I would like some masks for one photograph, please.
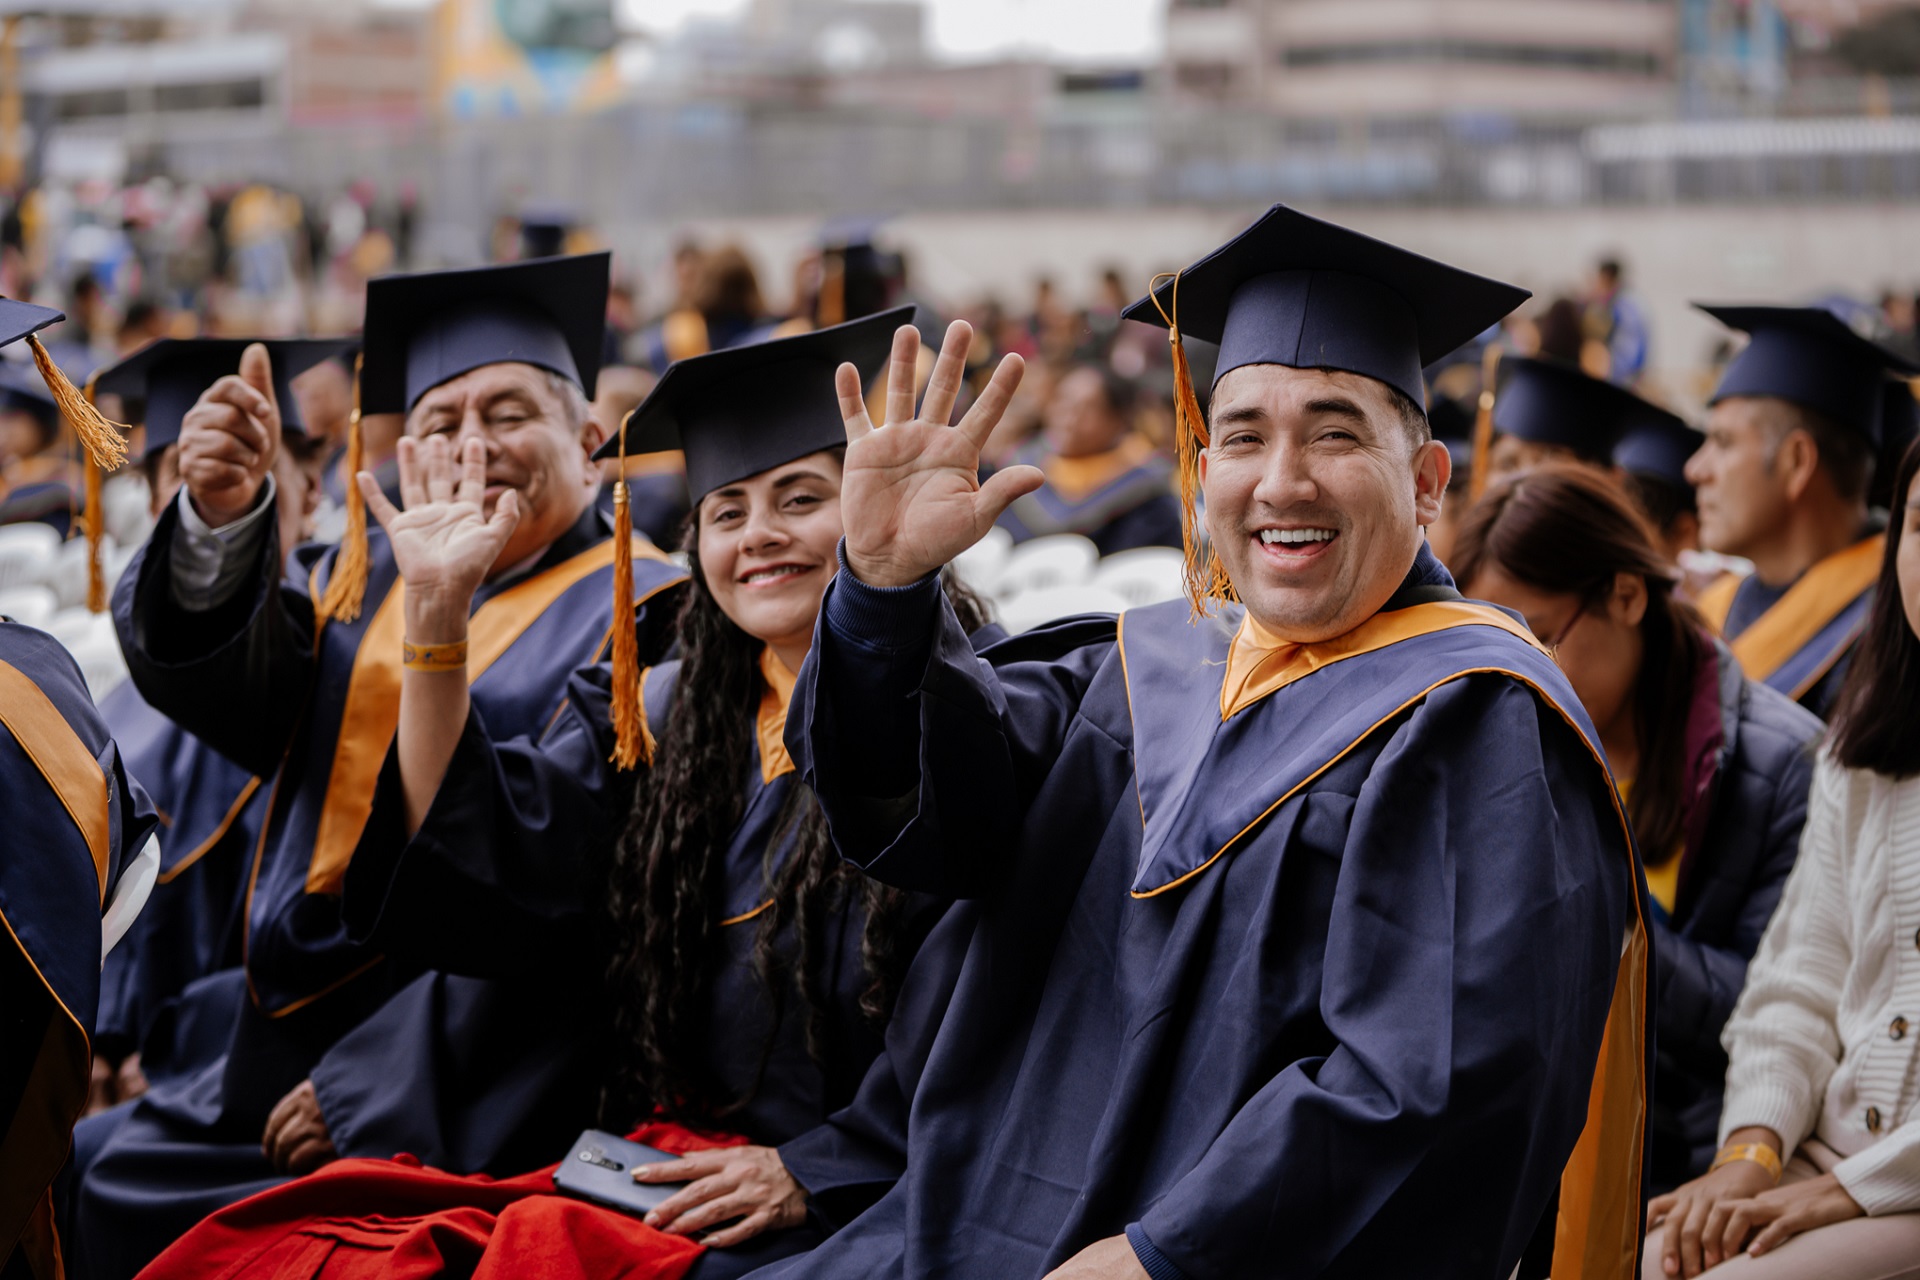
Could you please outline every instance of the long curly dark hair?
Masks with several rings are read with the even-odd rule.
[[[690,517],[684,541],[692,577],[679,617],[680,669],[675,697],[650,770],[640,781],[612,866],[609,905],[614,931],[607,992],[612,1008],[615,1070],[601,1098],[602,1123],[627,1124],[659,1111],[682,1122],[721,1121],[753,1100],[774,1044],[771,1031],[750,1087],[742,1096],[720,1096],[701,1049],[712,1012],[710,993],[719,950],[715,943],[725,905],[724,854],[744,814],[741,783],[755,759],[757,710],[765,687],[758,660],[764,646],[727,618],[706,586],[699,562],[697,518]],[[869,878],[836,855],[822,811],[810,790],[796,782],[790,790],[765,854],[770,904],[755,918],[754,967],[772,1000],[775,1028],[795,1001],[805,1020],[807,1051],[817,1063],[829,1052],[823,995],[816,984],[822,949],[840,912],[858,909],[866,913],[861,953],[866,982],[860,1010],[875,1027],[884,1027],[906,965],[905,894]],[[987,621],[983,602],[948,572],[942,582],[963,626],[972,632]]]

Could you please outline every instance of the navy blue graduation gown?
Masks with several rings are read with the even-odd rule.
[[[123,764],[153,799],[162,827],[160,874],[143,912],[104,965],[96,1043],[106,1052],[120,1055],[135,1049],[168,1002],[196,980],[239,963],[239,930],[246,870],[268,798],[257,775],[237,765],[152,708],[131,681],[122,681],[101,700],[100,713],[119,746]]]
[[[1790,697],[1824,720],[1830,716],[1843,684],[1855,645],[1867,624],[1885,544],[1883,535],[1876,533],[1818,562],[1784,591],[1767,589],[1755,576],[1722,578],[1703,591],[1698,603],[1702,613],[1724,636],[1747,676]]]
[[[547,1059],[506,1029],[553,1006],[547,992],[509,985],[401,1006],[385,1017],[390,1036],[364,1026],[421,975],[418,967],[349,938],[340,915],[340,886],[368,816],[397,719],[401,616],[398,574],[383,535],[373,530],[365,608],[356,622],[316,624],[313,602],[323,592],[338,549],[311,545],[296,552],[288,582],[269,569],[280,562],[270,534],[251,584],[220,610],[190,615],[171,604],[167,550],[179,515],[171,507],[117,589],[122,642],[135,681],[154,706],[237,763],[271,778],[262,832],[250,865],[242,938],[243,968],[203,978],[176,1000],[161,1049],[169,1078],[136,1103],[89,1122],[72,1214],[85,1243],[74,1261],[81,1276],[128,1276],[206,1212],[278,1181],[258,1148],[270,1108],[304,1078],[314,1078],[324,1115],[351,1155],[389,1155],[456,1127],[479,1159],[514,1146],[529,1121],[516,1062],[544,1072]],[[591,509],[526,574],[482,587],[469,633],[474,713],[509,734],[539,734],[559,716],[568,673],[603,653],[612,628],[611,547],[604,524]],[[634,559],[635,612],[644,654],[664,646],[661,603],[647,604],[685,576],[665,561],[641,554]],[[475,1043],[519,1049],[518,1059],[491,1058],[468,1069],[435,1073],[440,1060],[408,1064],[404,1055]],[[329,1093],[322,1079],[359,1083],[367,1070],[417,1078],[423,1087],[405,1098],[353,1086]]]
[[[52,1211],[46,1190],[67,1157],[72,1126],[86,1105],[100,975],[103,910],[158,823],[152,805],[121,764],[115,743],[96,712],[78,667],[55,639],[37,630],[0,618],[0,818],[5,824],[5,854],[0,856],[0,1272],[50,1278],[56,1274]]]
[[[1085,493],[1067,495],[1051,482],[1015,501],[998,521],[1019,543],[1035,537],[1077,533],[1093,540],[1102,556],[1143,546],[1182,546],[1182,524],[1171,464],[1157,453],[1148,455]],[[1035,445],[1020,451],[1014,461],[1044,467],[1046,452]]]
[[[908,1081],[906,1175],[868,1211],[807,1256],[768,1275],[1038,1278],[1092,1242],[1124,1231],[1166,1276],[1436,1275],[1506,1280],[1561,1180],[1561,1247],[1593,1277],[1636,1274],[1645,1071],[1645,941],[1631,838],[1588,723],[1558,669],[1502,613],[1462,603],[1425,551],[1400,596],[1364,629],[1367,646],[1316,646],[1320,662],[1280,674],[1223,717],[1237,606],[1190,626],[1184,601],[1030,632],[976,658],[925,584],[891,593],[836,579],[789,719],[789,750],[822,799],[841,850],[882,880],[959,899],[941,926],[967,931],[940,1030],[881,1087],[867,1131],[899,1128],[898,1081]],[[865,1092],[835,1125],[859,1130],[869,1108]]]

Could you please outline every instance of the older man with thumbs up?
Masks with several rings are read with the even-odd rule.
[[[368,821],[399,717],[404,672],[465,671],[474,714],[496,738],[542,733],[562,702],[570,673],[599,659],[615,626],[640,627],[643,655],[655,647],[662,602],[646,603],[683,577],[647,544],[635,546],[631,611],[613,606],[613,537],[594,503],[600,481],[589,456],[607,432],[588,410],[601,348],[608,259],[591,256],[383,279],[370,286],[360,407],[407,415],[403,452],[484,459],[488,514],[512,530],[473,602],[466,634],[425,634],[432,584],[401,586],[389,545],[374,529],[357,555],[338,547],[301,546],[285,564],[270,510],[281,423],[267,352],[257,346],[203,392],[183,423],[178,456],[183,490],[118,588],[115,612],[135,683],[155,707],[267,782],[270,798],[252,864],[242,925],[242,965],[191,985],[142,1045],[150,1094],[94,1121],[77,1146],[93,1156],[68,1197],[77,1274],[128,1277],[208,1211],[341,1155],[391,1156],[403,1150],[451,1171],[500,1173],[540,1164],[590,1120],[595,1067],[553,1049],[589,994],[420,973],[348,940],[339,913],[341,882]],[[323,608],[330,580],[364,573],[358,613]]]

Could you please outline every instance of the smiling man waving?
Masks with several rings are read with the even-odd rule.
[[[1212,550],[1194,556],[1193,601],[1058,622],[974,657],[933,577],[1039,477],[1014,467],[977,486],[976,455],[1020,372],[1012,357],[964,420],[948,427],[962,369],[943,354],[917,419],[910,396],[890,396],[885,426],[870,425],[853,379],[841,379],[848,430],[843,557],[788,721],[789,749],[821,798],[841,850],[880,879],[953,898],[970,937],[939,1036],[869,1082],[911,1081],[907,1175],[869,1212],[779,1276],[1043,1277],[1451,1276],[1506,1280],[1558,1195],[1554,1276],[1627,1277],[1634,1272],[1644,1088],[1644,943],[1633,854],[1592,729],[1552,660],[1508,614],[1463,601],[1424,543],[1450,473],[1420,408],[1420,368],[1503,316],[1525,294],[1279,207],[1130,313],[1165,317],[1222,347],[1209,431],[1189,409],[1188,478],[1202,487]],[[857,1133],[888,1101],[879,1087],[836,1120]],[[902,329],[893,360],[910,371],[917,342]]]

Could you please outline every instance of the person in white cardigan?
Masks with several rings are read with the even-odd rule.
[[[1642,1277],[1653,1280],[1712,1272],[1715,1280],[1891,1280],[1920,1277],[1920,483],[1920,445],[1901,463],[1876,599],[1816,770],[1798,861],[1750,967],[1743,992],[1722,1037],[1730,1059],[1718,1155],[1709,1173],[1649,1202]]]

